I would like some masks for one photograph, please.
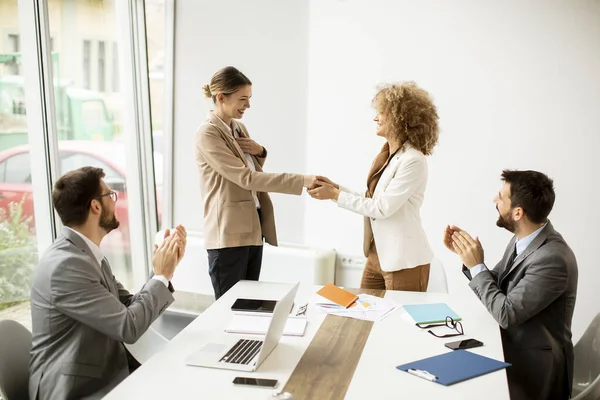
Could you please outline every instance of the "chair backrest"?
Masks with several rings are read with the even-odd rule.
[[[600,313],[595,316],[583,335],[574,347],[574,368],[573,385],[572,400],[595,399],[600,398]]]
[[[152,357],[155,354],[162,350],[170,341],[160,334],[157,330],[150,326],[146,332],[133,344],[125,344],[126,348],[137,361],[142,364]]]
[[[427,292],[448,293],[447,280],[445,270],[440,260],[434,257],[430,265],[430,272],[428,285]]]
[[[19,323],[12,320],[0,320],[0,391],[2,399],[6,400],[23,399],[28,399],[29,369],[30,353],[32,345],[32,336],[29,330]]]

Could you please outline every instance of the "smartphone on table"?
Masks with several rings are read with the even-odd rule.
[[[277,301],[273,300],[251,299],[238,298],[231,307],[232,312],[233,311],[258,312],[273,313]]]
[[[483,346],[483,344],[481,341],[474,339],[463,339],[465,340],[461,340],[453,342],[446,343],[445,346],[453,350],[466,349],[478,347]]]
[[[252,312],[273,313],[277,302],[276,300],[249,299],[238,298],[231,307],[231,311],[244,312]],[[295,303],[293,303],[290,309],[290,314],[294,307]]]
[[[253,386],[264,387],[275,388],[278,382],[277,380],[273,379],[258,378],[244,377],[235,377],[232,384]]]

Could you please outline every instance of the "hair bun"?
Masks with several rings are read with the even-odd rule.
[[[202,86],[202,88],[203,92],[206,98],[211,98],[212,96],[211,89],[210,91],[210,86],[207,84],[206,84]]]

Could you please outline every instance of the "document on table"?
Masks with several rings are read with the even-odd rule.
[[[346,308],[330,303],[317,303],[316,306],[320,311],[328,314],[364,320],[373,321],[373,322],[383,320],[400,306],[397,303],[378,297],[366,294],[359,294],[358,298],[354,304],[348,308]]]
[[[266,335],[272,318],[272,314],[263,315],[259,314],[252,315],[235,313],[229,324],[225,330],[228,333]],[[306,317],[296,317],[290,316],[287,320],[283,333],[286,336],[303,336],[305,332],[307,324],[307,320]]]

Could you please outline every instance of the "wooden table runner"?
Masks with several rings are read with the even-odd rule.
[[[296,400],[310,399],[329,400],[335,400],[344,398],[363,350],[372,328],[373,322],[338,316],[328,315],[323,322],[292,374],[283,390],[292,394]],[[356,294],[364,293],[384,298],[385,290],[356,289],[347,289]]]

